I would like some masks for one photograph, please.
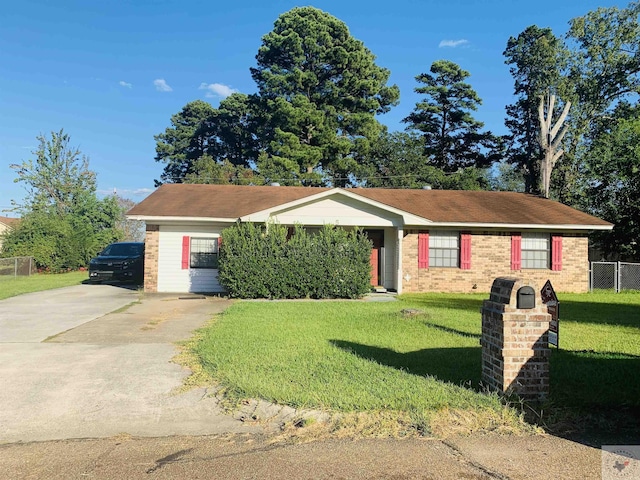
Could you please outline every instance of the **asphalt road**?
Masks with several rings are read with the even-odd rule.
[[[440,480],[479,479],[549,479],[588,480],[601,478],[600,450],[552,437],[478,437],[449,439],[445,442],[431,439],[409,439],[327,440],[301,444],[273,443],[270,438],[259,435],[232,435],[193,437],[139,438],[124,436],[109,439],[18,444],[0,446],[0,478],[23,479],[214,479],[218,480],[243,479],[279,480],[284,479],[378,479],[383,480],[424,479]]]

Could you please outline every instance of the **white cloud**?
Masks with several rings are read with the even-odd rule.
[[[147,196],[155,190],[148,188],[126,189],[120,189],[115,187],[112,189],[100,189],[96,192],[102,195],[112,195],[115,193],[119,196],[126,198],[132,197],[136,197]]]
[[[223,84],[217,83],[208,84],[204,82],[199,86],[199,90],[206,90],[206,97],[210,98],[219,97],[224,99],[234,93],[240,92],[238,90]]]
[[[122,80],[118,82],[119,85],[123,87],[131,89],[132,88],[132,84],[128,82],[122,81]]]
[[[145,195],[145,196],[153,192],[154,190],[155,189],[145,188],[139,188],[132,191],[132,193],[133,196],[140,196]]]
[[[155,86],[157,91],[164,92],[171,92],[173,89],[168,85],[164,79],[156,79],[152,82]]]
[[[448,47],[454,48],[459,46],[469,44],[468,40],[464,39],[459,39],[457,40],[444,40],[440,41],[439,46],[439,48]]]

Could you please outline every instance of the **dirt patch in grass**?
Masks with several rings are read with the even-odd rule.
[[[170,361],[190,370],[190,374],[184,379],[182,385],[174,389],[170,394],[177,395],[198,387],[208,387],[215,386],[217,382],[210,372],[204,368],[197,354],[196,345],[202,341],[203,330],[198,330],[191,339],[177,344],[179,352]]]

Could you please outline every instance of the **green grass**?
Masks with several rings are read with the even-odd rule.
[[[22,294],[81,284],[82,280],[86,280],[88,276],[87,272],[71,272],[60,274],[36,274],[29,276],[0,276],[0,300]]]
[[[404,318],[399,310],[409,307],[423,308],[422,300],[382,303],[339,302],[241,302],[234,305],[203,333],[195,351],[207,371],[226,388],[227,395],[233,400],[253,397],[301,408],[315,408],[340,412],[372,412],[391,409],[411,418],[417,430],[428,429],[433,414],[444,409],[489,414],[485,420],[490,423],[505,415],[504,407],[497,396],[478,393],[480,355],[479,338],[472,324],[477,320],[480,297],[473,298],[473,309],[460,309],[454,300],[440,295],[441,303],[423,316]],[[512,423],[518,423],[517,413],[506,412]],[[455,318],[452,329],[443,317]]]
[[[499,421],[514,427],[518,421],[516,410],[504,407],[497,395],[485,393],[480,386],[480,309],[485,295],[424,294],[402,296],[399,302],[377,303],[349,302],[240,302],[231,307],[200,334],[193,348],[205,370],[225,388],[230,399],[259,398],[296,407],[342,412],[368,412],[393,411],[411,418],[416,428],[430,430],[440,412],[470,412],[474,419],[487,415],[480,428],[493,429]],[[561,295],[560,351],[553,351],[551,369],[551,397],[547,407],[565,409],[639,407],[640,398],[640,293]],[[406,308],[420,308],[425,315],[406,318],[399,312]]]
[[[610,409],[630,407],[640,408],[640,292],[598,293],[582,295],[563,294],[560,298],[560,350],[552,352],[551,367],[551,399],[557,406],[582,407],[593,409]]]

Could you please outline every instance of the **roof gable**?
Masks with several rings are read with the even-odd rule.
[[[303,198],[241,217],[241,221],[267,222],[270,218],[275,218],[284,223],[293,223],[297,221],[304,224],[337,224],[358,226],[363,225],[371,226],[378,225],[399,225],[415,223],[422,224],[429,221],[427,219],[415,217],[405,211],[353,193],[351,189],[334,188],[330,190],[325,190]]]

